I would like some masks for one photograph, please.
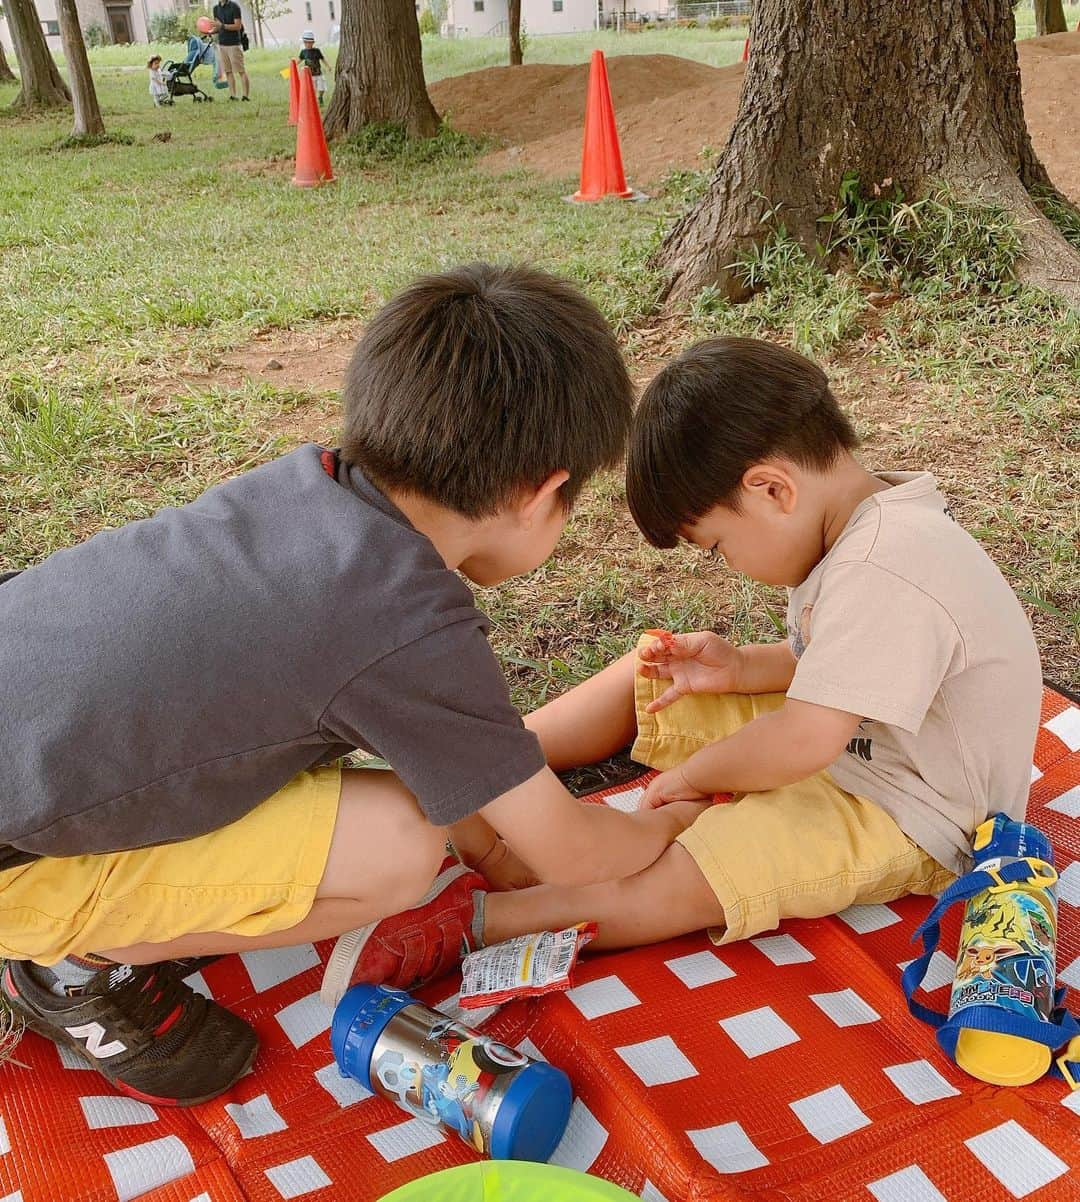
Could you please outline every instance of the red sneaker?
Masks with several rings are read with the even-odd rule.
[[[448,973],[476,946],[472,927],[475,911],[475,893],[488,890],[482,875],[453,860],[441,872],[417,907],[340,936],[329,959],[323,981],[321,995],[324,1002],[334,1006],[354,983],[384,984],[408,991]]]

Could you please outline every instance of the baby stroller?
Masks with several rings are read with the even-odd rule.
[[[202,38],[189,37],[187,57],[179,62],[169,60],[163,66],[162,71],[171,101],[179,96],[192,96],[194,102],[211,102],[213,98],[199,87],[193,80],[193,73],[196,68],[204,63],[214,66],[216,71],[216,61],[213,49],[212,39],[209,35]]]

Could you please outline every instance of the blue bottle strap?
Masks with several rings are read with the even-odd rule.
[[[1066,991],[1063,987],[1055,993],[1055,1012],[1049,1022],[1027,1019],[1020,1015],[992,1007],[967,1007],[951,1018],[915,1000],[914,994],[923,981],[931,959],[940,942],[940,924],[945,913],[955,905],[991,888],[1038,879],[1039,871],[1034,863],[1019,860],[992,872],[976,870],[957,880],[940,895],[930,912],[912,936],[912,942],[922,938],[924,952],[903,971],[902,984],[909,1009],[913,1016],[937,1029],[938,1042],[950,1057],[955,1059],[955,1046],[961,1030],[973,1029],[1017,1036],[1063,1052],[1050,1070],[1050,1074],[1063,1078],[1073,1090],[1080,1090],[1080,1022],[1063,1007]]]
[[[930,912],[913,934],[912,941],[922,939],[924,950],[920,956],[909,964],[903,973],[902,984],[910,1012],[922,1021],[934,1027],[943,1026],[946,1016],[914,1000],[914,994],[923,981],[931,959],[940,942],[940,924],[944,915],[953,905],[967,900],[1000,883],[1011,883],[1018,879],[1030,879],[1032,870],[1026,862],[1018,861],[1007,866],[995,877],[984,871],[974,871],[960,878],[942,892]]]

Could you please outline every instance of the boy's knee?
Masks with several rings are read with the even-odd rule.
[[[418,815],[415,826],[406,833],[404,844],[409,850],[401,865],[400,883],[402,908],[412,907],[423,897],[433,882],[446,855],[447,832],[445,828],[435,827]]]

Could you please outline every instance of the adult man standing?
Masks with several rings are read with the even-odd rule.
[[[241,9],[235,0],[220,0],[213,8],[213,16],[217,24],[217,50],[219,66],[227,81],[230,101],[237,101],[236,75],[241,78],[243,93],[239,99],[249,101],[250,82],[244,63],[243,43],[244,35]]]

